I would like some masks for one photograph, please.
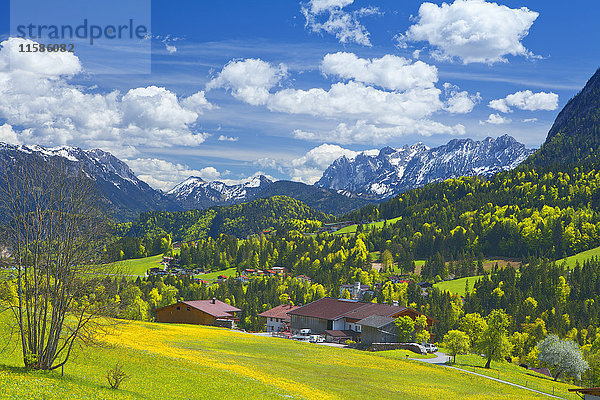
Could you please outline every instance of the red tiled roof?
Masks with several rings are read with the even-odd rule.
[[[291,311],[289,314],[326,319],[329,320],[335,320],[341,318],[345,314],[362,306],[369,303],[338,299],[325,297]]]
[[[276,318],[290,321],[290,317],[287,313],[295,309],[299,308],[299,306],[287,305],[280,305],[275,307],[260,314],[258,316],[269,318]]]
[[[221,317],[230,317],[236,312],[240,312],[241,310],[237,308],[219,300],[215,300],[214,305],[212,300],[196,300],[194,301],[186,301],[182,303],[185,304],[218,318]]]
[[[389,317],[396,314],[401,312],[407,309],[407,307],[397,306],[392,306],[387,304],[365,303],[361,303],[364,305],[343,315],[347,318],[351,318],[355,319],[360,320],[369,316],[374,315]]]
[[[413,311],[417,314],[422,314],[406,307],[349,300],[325,297],[291,311],[288,314],[331,320],[336,320],[343,317],[351,319],[360,320],[372,315],[376,315],[390,317],[399,313],[409,310]],[[426,317],[430,320],[437,322],[428,317]]]

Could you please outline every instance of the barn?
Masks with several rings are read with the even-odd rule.
[[[239,319],[238,314],[242,310],[214,298],[209,300],[182,301],[156,310],[157,318],[157,322],[168,323],[178,323],[204,325],[216,326],[233,327]]]

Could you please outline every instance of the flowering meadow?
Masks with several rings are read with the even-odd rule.
[[[234,398],[239,399],[270,398],[326,399],[361,398],[430,399],[453,398],[460,399],[492,399],[541,398],[534,393],[491,381],[459,371],[405,359],[405,353],[391,351],[372,353],[268,337],[261,337],[242,332],[210,327],[133,322],[127,322],[117,328],[114,334],[107,337],[105,347],[81,349],[66,367],[62,378],[59,371],[47,372],[28,372],[21,368],[18,351],[10,346],[0,354],[0,397],[18,399],[131,399],[135,398],[210,399]],[[126,373],[131,377],[117,392],[108,388],[103,374],[117,362],[123,363]]]

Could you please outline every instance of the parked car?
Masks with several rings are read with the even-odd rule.
[[[302,335],[307,336],[311,334],[311,329],[307,329],[309,328],[305,329],[301,329],[299,333],[301,334],[299,335]]]
[[[435,345],[431,343],[422,343],[422,345],[428,353],[433,353],[438,351],[438,347]]]
[[[310,335],[310,337],[309,342],[314,343],[321,343],[325,341],[325,339],[320,335]]]

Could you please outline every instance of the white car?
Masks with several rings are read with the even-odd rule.
[[[322,336],[318,335],[310,335],[310,337],[309,342],[314,343],[321,343],[325,341],[325,340]]]
[[[434,353],[438,351],[438,347],[436,345],[429,343],[422,343],[422,345],[428,353]]]

